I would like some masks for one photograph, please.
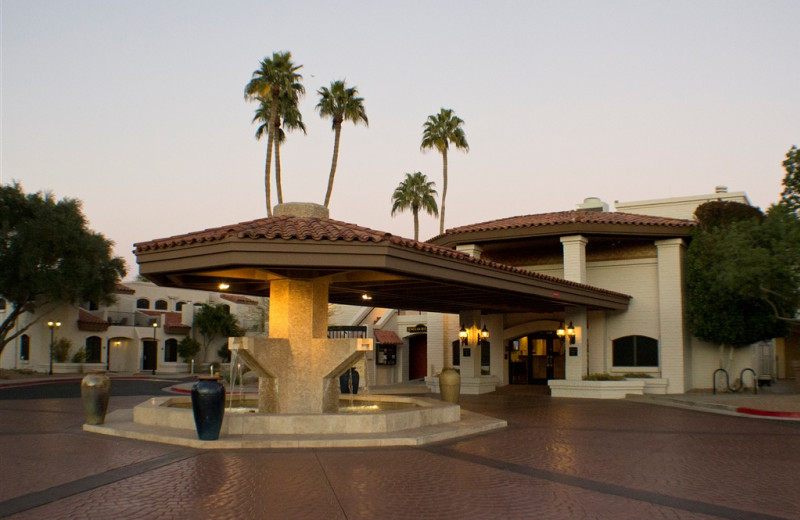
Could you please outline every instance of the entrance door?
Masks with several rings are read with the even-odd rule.
[[[157,341],[150,339],[145,339],[143,342],[143,353],[142,370],[157,370]]]
[[[557,337],[555,331],[544,331],[528,335],[511,341],[509,348],[511,354],[510,359],[509,371],[511,384],[546,384],[549,379],[565,379],[565,364],[563,340]]]
[[[409,380],[422,379],[427,375],[427,334],[420,334],[422,335],[412,336],[409,340]]]

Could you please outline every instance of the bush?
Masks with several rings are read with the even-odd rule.
[[[86,351],[83,349],[78,349],[73,355],[71,359],[71,362],[76,363],[81,363],[85,362],[86,358],[87,358]]]
[[[69,359],[69,353],[72,347],[71,341],[67,338],[60,338],[53,343],[53,361],[62,363],[65,362]]]
[[[614,375],[606,373],[594,373],[586,375],[581,378],[586,381],[618,381],[625,380],[625,376],[619,375]]]
[[[623,376],[626,378],[650,378],[654,377],[650,374],[646,373],[625,373]]]
[[[201,348],[201,344],[196,340],[190,337],[186,336],[178,343],[177,348],[179,356],[185,361],[187,362],[193,358],[197,355]]]
[[[229,363],[231,362],[232,353],[229,348],[227,342],[218,349],[217,354],[220,359],[224,362]]]

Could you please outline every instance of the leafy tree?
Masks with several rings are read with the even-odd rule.
[[[61,304],[89,300],[105,304],[113,302],[115,288],[125,274],[124,260],[112,256],[112,243],[102,235],[88,229],[79,200],[66,198],[56,201],[51,194],[35,193],[26,195],[19,184],[0,186],[0,295],[11,304],[11,309],[0,324],[0,355],[7,344],[28,330],[37,320],[15,330],[19,318],[27,312],[37,312],[42,316]]]
[[[275,173],[277,197],[279,204],[283,202],[282,191],[280,154],[280,147],[286,139],[286,135],[283,129],[292,130],[301,130],[306,134],[306,128],[302,120],[302,116],[297,105],[298,99],[293,97],[287,92],[279,94],[278,117],[273,123],[275,164]],[[269,134],[269,123],[271,114],[272,102],[272,97],[257,96],[258,105],[252,122],[262,122],[257,129],[255,135],[258,141],[264,136]]]
[[[201,345],[198,341],[193,338],[186,336],[179,342],[177,346],[177,350],[179,355],[183,360],[188,362],[190,359],[194,358],[201,349]]]
[[[454,114],[453,110],[441,108],[438,114],[430,115],[424,124],[423,135],[420,149],[424,151],[435,148],[442,154],[443,166],[443,179],[440,215],[440,233],[444,233],[445,213],[445,203],[448,185],[448,152],[450,144],[457,148],[468,152],[469,148],[462,125],[465,122]]]
[[[435,183],[427,180],[426,176],[420,172],[407,173],[405,178],[395,190],[392,196],[393,205],[391,212],[393,217],[397,211],[411,210],[414,220],[414,239],[419,241],[419,212],[421,209],[425,211],[430,215],[437,216],[438,212],[437,204],[435,199],[436,191],[434,188]]]
[[[781,204],[786,206],[797,215],[800,215],[800,150],[797,146],[793,146],[786,154],[786,159],[782,163],[786,172],[785,176],[782,182],[784,188],[781,198]]]
[[[364,99],[358,96],[357,87],[347,87],[344,80],[331,81],[330,88],[323,87],[318,90],[320,100],[316,107],[322,117],[330,117],[332,121],[332,128],[334,132],[334,145],[332,162],[324,204],[325,208],[329,206],[338,159],[341,130],[344,121],[352,121],[355,126],[361,122],[368,126],[368,120],[363,103]]]
[[[204,357],[210,343],[215,339],[219,337],[236,337],[244,335],[244,330],[239,326],[237,317],[230,313],[229,308],[223,304],[203,304],[194,317],[193,325],[203,337],[204,341],[203,347]]]
[[[271,98],[270,113],[268,120],[278,123],[278,113],[279,99],[282,93],[296,100],[305,93],[305,89],[300,82],[303,76],[296,72],[303,66],[292,63],[290,51],[274,52],[271,58],[264,58],[260,63],[260,67],[253,72],[251,80],[245,87],[245,100],[256,100],[267,97]],[[272,216],[270,176],[270,169],[272,158],[275,124],[267,126],[268,133],[267,154],[265,166],[265,183],[267,214]]]
[[[687,252],[687,280],[689,327],[692,334],[699,339],[724,346],[740,347],[762,340],[785,336],[800,303],[800,220],[784,206],[772,206],[766,216],[741,207],[738,203],[711,202],[699,207],[696,213],[700,223],[693,231],[692,240]]]

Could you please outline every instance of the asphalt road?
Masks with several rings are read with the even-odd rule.
[[[20,385],[0,385],[0,400],[39,399],[68,398],[80,398],[80,383],[78,379],[66,381],[46,381]],[[179,380],[169,379],[161,379],[157,377],[143,379],[111,379],[111,396],[165,396],[165,389],[180,382]]]

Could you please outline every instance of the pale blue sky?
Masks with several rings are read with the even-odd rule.
[[[132,243],[265,216],[263,175],[266,140],[254,140],[253,105],[243,101],[242,90],[262,57],[287,49],[302,68],[307,94],[300,105],[309,135],[290,134],[282,153],[285,201],[323,202],[334,139],[329,122],[315,114],[316,89],[342,77],[360,89],[370,121],[370,128],[345,125],[331,207],[331,217],[406,236],[413,235],[411,214],[390,217],[390,195],[406,172],[422,171],[441,188],[441,156],[418,151],[425,117],[447,106],[464,120],[471,153],[451,152],[446,226],[450,227],[516,215],[571,209],[586,197],[597,196],[608,202],[710,193],[718,183],[747,193],[754,204],[765,207],[779,198],[783,156],[793,143],[800,145],[800,0],[716,1],[495,1],[311,2],[160,0],[0,0],[2,97],[0,167],[1,182],[20,181],[26,191],[46,190],[81,199],[92,227],[117,243],[117,253],[129,261],[129,277],[135,274]],[[422,217],[422,239],[439,232],[436,219]]]

